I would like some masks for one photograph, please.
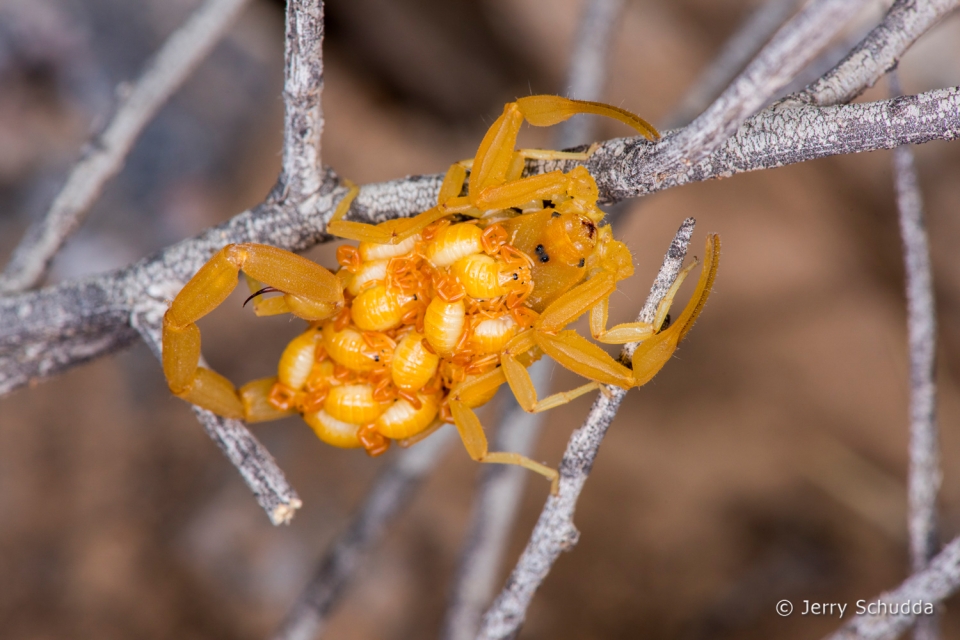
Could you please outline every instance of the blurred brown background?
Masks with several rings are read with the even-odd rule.
[[[637,275],[612,298],[614,321],[635,316],[673,233],[686,215],[698,218],[696,250],[706,232],[720,232],[725,248],[714,296],[689,340],[656,381],[630,395],[606,441],[577,511],[581,543],[559,561],[535,600],[521,638],[816,638],[837,626],[837,618],[778,617],[773,606],[781,598],[850,604],[898,584],[906,576],[905,489],[908,396],[903,277],[888,153],[836,158],[672,190],[630,205],[616,232],[634,250]],[[157,363],[142,345],[0,400],[0,635],[6,638],[261,638],[275,627],[386,461],[325,446],[297,419],[255,428],[306,503],[290,527],[273,528],[236,473],[203,432],[185,404],[169,396]],[[327,12],[324,160],[358,183],[439,171],[470,154],[504,102],[529,93],[561,93],[581,4],[572,0],[330,0]],[[283,3],[258,1],[144,134],[119,178],[111,182],[84,227],[57,258],[52,281],[119,267],[226,218],[263,198],[279,170]],[[112,109],[114,85],[137,74],[146,58],[197,4],[195,0],[4,0],[0,5],[0,259],[6,259],[30,219],[43,213],[83,144]],[[437,634],[479,467],[454,447],[367,563],[331,622],[328,638],[428,638]],[[739,0],[630,0],[617,29],[605,99],[663,124],[698,73],[756,3]],[[932,238],[940,329],[939,402],[943,449],[942,538],[960,533],[960,392],[960,256],[954,246],[960,235],[960,144],[931,143],[916,150]],[[282,346],[301,327],[297,321],[256,319],[233,298],[203,324],[206,355],[235,382],[271,374]],[[900,65],[908,93],[960,84],[960,23],[955,17],[923,39]],[[569,434],[583,419],[589,400],[552,413],[535,457],[556,465]],[[506,562],[512,566],[547,495],[547,484],[531,478]],[[945,638],[960,635],[955,599],[947,603]],[[550,145],[550,131],[524,131],[524,146]],[[553,387],[572,388],[576,376],[557,370]],[[601,122],[599,138],[627,134],[619,125]],[[309,255],[332,266],[331,246]],[[885,97],[885,82],[865,98]]]

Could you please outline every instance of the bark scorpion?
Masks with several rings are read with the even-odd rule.
[[[338,249],[339,271],[333,273],[298,255],[265,244],[228,244],[197,272],[171,303],[163,322],[163,369],[173,394],[223,416],[257,422],[299,413],[321,440],[341,448],[364,448],[371,456],[385,452],[392,440],[408,447],[446,422],[455,423],[469,456],[479,462],[517,464],[545,476],[557,491],[558,471],[513,452],[489,452],[484,430],[473,409],[489,401],[501,385],[507,383],[525,411],[537,412],[556,407],[605,384],[628,388],[645,384],[662,368],[695,321],[709,295],[719,260],[719,237],[708,236],[700,279],[690,302],[673,323],[663,328],[669,307],[683,279],[696,264],[687,267],[661,303],[653,324],[634,322],[607,327],[608,300],[619,282],[633,274],[632,255],[602,222],[597,185],[584,167],[521,178],[528,158],[583,158],[590,154],[514,149],[521,122],[550,127],[580,112],[615,117],[652,141],[660,137],[653,127],[630,112],[607,105],[552,96],[531,96],[509,103],[485,135],[474,158],[454,164],[444,177],[436,206],[414,217],[372,225],[344,219],[357,188],[342,200],[329,225],[328,232],[360,243]],[[257,316],[291,313],[310,322],[308,329],[289,343],[280,359],[277,376],[251,382],[238,389],[224,377],[198,365],[201,337],[195,322],[220,304],[236,286],[240,270],[249,278]],[[577,388],[538,399],[526,368],[544,354],[590,381]],[[591,336],[605,344],[641,343],[627,368],[592,342],[565,327],[588,311]],[[279,292],[281,296],[259,297],[262,292]]]

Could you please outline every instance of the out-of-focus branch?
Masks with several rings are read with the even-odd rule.
[[[382,472],[347,530],[325,555],[311,580],[299,597],[278,631],[273,635],[273,640],[313,640],[321,634],[329,614],[369,549],[378,541],[388,524],[404,509],[415,493],[420,483],[434,467],[446,447],[456,439],[456,432],[451,426],[446,426],[425,440],[398,454],[392,464]]]
[[[647,170],[654,175],[683,168],[703,160],[720,147],[749,118],[779,93],[821,50],[869,0],[813,0],[806,7],[779,29],[748,65],[707,109],[688,126],[680,130],[657,146],[648,160]]]
[[[285,117],[281,182],[286,193],[302,201],[302,206],[309,207],[313,204],[311,197],[318,193],[325,175],[321,162],[321,139],[324,122],[321,100],[324,79],[323,74],[322,42],[324,34],[323,0],[288,0],[286,10],[284,88]]]
[[[936,347],[936,321],[932,269],[921,195],[912,150],[908,145],[894,149],[894,177],[904,255],[908,340],[910,359],[910,430],[908,494],[908,522],[912,570],[917,571],[924,569],[937,552],[939,544],[938,535],[937,496],[941,482],[940,461],[936,413],[935,353]],[[915,640],[937,640],[939,633],[937,616],[923,618],[915,630]],[[891,94],[900,95],[900,88],[896,73],[891,73]]]
[[[897,0],[877,27],[833,69],[804,90],[789,97],[785,103],[793,105],[798,103],[825,106],[848,103],[868,88],[873,86],[878,79],[896,66],[900,58],[916,40],[933,26],[944,16],[960,5],[960,0]]]
[[[893,640],[912,625],[919,616],[912,610],[905,612],[900,611],[904,602],[936,605],[957,591],[960,586],[960,536],[949,543],[929,564],[927,568],[912,575],[898,587],[867,601],[864,606],[869,608],[865,614],[855,616],[838,631],[825,640]],[[928,614],[930,610],[924,611],[921,604],[920,615]]]
[[[575,38],[568,75],[567,96],[574,99],[593,101],[600,101],[607,74],[609,50],[613,39],[612,34],[614,26],[622,12],[624,0],[589,0],[584,6]],[[578,115],[561,124],[556,139],[556,148],[563,149],[591,142],[593,137],[592,132],[594,128],[593,119]]]
[[[0,295],[18,292],[37,286],[45,276],[49,263],[66,240],[80,224],[107,182],[121,170],[128,154],[144,128],[220,39],[249,0],[206,0],[185,23],[168,38],[163,46],[147,64],[141,76],[131,85],[121,85],[118,91],[121,98],[114,115],[103,131],[88,146],[82,159],[74,165],[65,184],[42,219],[30,227],[0,278]]]
[[[534,594],[561,553],[572,548],[579,538],[579,533],[572,521],[577,501],[591,470],[603,438],[617,413],[626,391],[617,387],[605,387],[593,405],[583,425],[572,434],[559,467],[560,479],[558,494],[548,498],[528,543],[505,586],[483,618],[478,638],[487,639],[513,638],[522,624]],[[658,305],[680,273],[696,221],[689,217],[681,226],[668,251],[645,304],[638,317],[640,322],[652,322]],[[633,344],[625,346],[621,357],[628,357],[637,346]]]
[[[728,85],[796,9],[801,0],[765,0],[726,42],[681,100],[675,114],[671,118],[670,128],[687,124],[704,110]]]
[[[474,503],[467,534],[461,552],[460,563],[450,591],[449,602],[441,637],[446,640],[467,640],[475,637],[483,612],[489,605],[495,592],[510,532],[513,527],[526,483],[530,475],[529,471],[514,465],[491,465],[483,465],[482,475]],[[493,441],[492,450],[515,452],[529,457],[540,435],[544,414],[527,414],[510,394],[504,400],[503,416]],[[532,365],[528,370],[535,388],[545,389],[553,367],[549,361],[541,360]]]

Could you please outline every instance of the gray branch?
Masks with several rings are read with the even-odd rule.
[[[43,280],[50,262],[66,240],[81,223],[106,183],[121,170],[128,154],[144,128],[221,38],[249,0],[206,0],[183,25],[168,38],[163,46],[147,64],[141,76],[130,86],[123,85],[117,90],[121,98],[114,115],[103,131],[87,147],[82,158],[74,165],[65,184],[42,219],[31,225],[0,278],[0,294],[23,291],[36,286]]]
[[[765,0],[728,40],[689,89],[679,103],[676,113],[671,120],[673,126],[685,125],[702,112],[731,82],[735,77],[796,9],[801,0]]]
[[[847,103],[875,84],[878,79],[896,66],[900,58],[919,37],[960,4],[959,0],[897,0],[877,27],[833,69],[801,92],[787,98],[790,102],[827,106]]]
[[[659,165],[659,161],[651,162],[650,157],[660,145],[668,145],[677,132],[666,132],[658,145],[647,144],[635,138],[607,141],[585,164],[596,177],[604,201],[613,202],[648,194],[690,182],[729,177],[739,173],[778,167],[828,156],[892,148],[906,144],[916,144],[938,139],[951,140],[960,135],[960,88],[954,87],[885,101],[827,107],[775,105],[744,122],[736,133],[706,159],[688,166],[680,165],[654,173],[650,167]]]
[[[903,602],[938,604],[957,591],[960,586],[960,536],[949,543],[930,563],[927,568],[912,575],[898,587],[865,602],[864,607],[871,604],[874,612],[857,616],[825,640],[893,640],[915,623],[917,617],[912,611],[906,614],[898,612]],[[895,615],[891,610],[898,611]]]
[[[699,162],[711,154],[741,127],[744,122],[777,95],[826,45],[869,0],[814,0],[779,30],[748,65],[707,109],[688,126],[676,132],[658,145],[648,160],[648,170],[655,175]]]
[[[908,145],[894,149],[894,176],[904,257],[908,339],[910,358],[910,429],[908,495],[908,524],[912,569],[917,572],[925,568],[938,550],[937,496],[942,478],[940,463],[936,409],[935,360],[936,340],[936,321],[932,269],[921,195],[912,150]],[[936,640],[940,637],[938,617],[930,616],[920,620],[915,630],[915,640]],[[891,94],[900,95],[900,88],[896,72],[890,74]]]
[[[325,233],[326,222],[347,190],[334,184],[330,173],[311,208],[301,206],[302,202],[276,192],[263,204],[127,268],[33,292],[0,298],[0,395],[128,345],[137,337],[128,320],[136,302],[163,290],[169,300],[169,287],[179,287],[222,246],[231,242],[261,242],[299,252],[331,238]],[[829,107],[772,107],[744,123],[739,132],[705,161],[658,175],[649,175],[645,158],[655,146],[637,137],[606,141],[585,164],[597,178],[603,202],[612,203],[686,183],[786,165],[822,157],[956,138],[960,133],[960,89],[955,87],[886,101]],[[350,219],[372,222],[413,215],[435,204],[442,175],[428,175],[363,186],[350,211]],[[529,167],[532,172],[573,167],[571,162],[537,162]]]
[[[329,615],[368,551],[381,537],[388,524],[404,509],[414,495],[422,480],[434,468],[444,449],[456,439],[456,432],[451,426],[446,426],[425,440],[398,454],[390,465],[379,477],[367,496],[363,505],[345,533],[326,553],[313,576],[277,632],[272,636],[274,640],[312,640],[322,633]]]
[[[317,193],[325,176],[321,161],[321,139],[324,123],[321,99],[323,87],[323,69],[322,44],[324,29],[322,0],[288,0],[286,9],[284,91],[285,115],[281,182],[288,193],[304,201],[302,206],[311,206],[310,197]]]
[[[487,639],[512,638],[518,632],[534,594],[561,553],[570,550],[578,541],[579,533],[572,521],[577,501],[589,474],[603,439],[618,411],[626,391],[618,387],[604,387],[594,403],[583,425],[572,434],[559,467],[560,479],[558,494],[548,498],[528,543],[505,586],[483,618],[478,638]],[[644,306],[637,321],[652,322],[658,305],[680,273],[695,223],[691,217],[684,221],[670,246]],[[637,344],[625,345],[621,358],[629,357]]]

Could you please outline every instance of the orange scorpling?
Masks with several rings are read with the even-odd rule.
[[[363,448],[371,455],[380,455],[394,440],[404,447],[421,439],[447,421],[455,424],[470,456],[479,462],[517,464],[545,476],[557,489],[558,471],[513,452],[489,452],[485,433],[473,409],[489,401],[500,386],[506,382],[525,411],[537,412],[556,407],[605,384],[628,388],[645,384],[661,369],[693,324],[710,293],[719,255],[719,237],[707,237],[704,266],[692,299],[672,324],[663,328],[672,299],[693,264],[686,268],[660,304],[653,323],[632,322],[607,328],[608,300],[620,281],[633,274],[631,253],[603,223],[595,180],[584,167],[521,178],[526,159],[586,159],[590,154],[514,149],[521,122],[548,127],[581,112],[614,117],[654,141],[659,134],[641,118],[615,107],[552,96],[531,96],[508,104],[482,140],[474,159],[453,164],[443,180],[436,206],[412,218],[372,225],[343,220],[357,189],[344,198],[328,226],[329,233],[359,242],[359,246],[341,246],[336,254],[341,267],[335,274],[293,253],[261,244],[235,244],[224,247],[181,289],[163,318],[163,368],[173,394],[223,416],[257,422],[299,413],[321,440],[341,448]],[[199,366],[200,336],[196,321],[220,304],[236,286],[240,270],[248,276],[257,315],[291,313],[310,322],[307,330],[290,342],[281,356],[277,376],[252,382],[239,389],[214,371]],[[526,368],[544,354],[590,381],[578,388],[539,399]],[[640,342],[629,368],[566,326],[588,311],[592,338],[607,345]]]

